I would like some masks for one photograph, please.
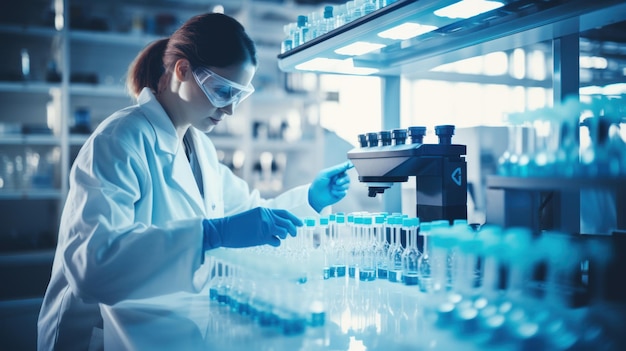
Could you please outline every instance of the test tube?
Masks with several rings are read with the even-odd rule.
[[[388,267],[388,260],[389,242],[387,241],[385,229],[385,217],[383,214],[379,214],[374,217],[374,221],[373,228],[375,234],[374,235],[376,239],[375,251],[377,272],[377,279],[387,279]]]
[[[348,215],[348,225],[350,229],[348,254],[348,274],[350,278],[356,278],[359,264],[360,252],[360,245],[359,241],[361,236],[362,216],[359,214],[352,214],[354,213]]]
[[[422,253],[419,258],[418,266],[419,272],[419,283],[420,291],[424,293],[433,293],[432,261],[431,254],[431,242],[429,239],[431,232],[431,222],[425,222],[420,224],[419,232],[423,238]]]
[[[376,261],[376,242],[374,236],[373,220],[372,216],[368,215],[363,217],[362,231],[363,237],[363,243],[361,246],[361,262],[359,268],[359,280],[364,281],[372,281],[376,279],[377,270]]]
[[[419,271],[418,267],[421,254],[417,248],[417,244],[419,225],[419,218],[415,217],[403,219],[403,225],[406,235],[406,247],[402,254],[402,260],[403,264],[401,281],[406,285],[418,285],[419,281]]]
[[[331,276],[330,261],[332,240],[330,230],[330,226],[329,217],[324,216],[319,218],[319,234],[320,246],[322,250],[323,254],[323,268],[322,275],[324,279],[329,279]]]
[[[345,214],[341,213],[337,213],[335,220],[335,246],[333,258],[333,262],[331,267],[331,271],[335,272],[335,277],[346,277],[346,245],[347,237],[349,237],[349,229],[345,221]]]
[[[404,250],[401,244],[401,229],[402,217],[398,215],[392,215],[387,218],[387,224],[391,231],[390,235],[391,241],[389,249],[388,269],[388,273],[387,277],[388,281],[396,283],[401,282],[402,274],[402,254]]]

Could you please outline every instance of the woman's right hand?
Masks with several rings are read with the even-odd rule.
[[[281,239],[285,239],[288,235],[295,236],[298,227],[303,225],[302,221],[287,210],[259,207],[228,217],[213,219],[205,219],[203,223],[204,229],[204,250],[220,247],[239,248],[268,244],[276,247],[280,245]]]

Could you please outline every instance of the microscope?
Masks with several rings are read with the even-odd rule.
[[[367,184],[369,197],[374,197],[378,194],[382,194],[395,183],[408,181],[409,176],[415,176],[416,186],[416,215],[423,222],[430,222],[436,220],[448,220],[452,225],[453,219],[467,219],[467,165],[465,160],[466,146],[450,143],[455,128],[453,125],[439,125],[434,128],[439,140],[439,144],[424,144],[423,139],[426,133],[426,127],[420,126],[369,133],[359,135],[359,146],[348,152],[348,157],[354,165],[357,172],[359,181]]]

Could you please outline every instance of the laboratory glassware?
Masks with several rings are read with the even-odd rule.
[[[403,227],[406,234],[406,247],[402,254],[402,274],[401,281],[406,285],[418,285],[419,281],[419,261],[421,254],[418,249],[417,244],[419,225],[419,217],[413,217],[411,218],[404,218],[402,227]]]
[[[388,281],[396,283],[401,282],[402,274],[402,254],[404,249],[401,243],[401,229],[402,217],[398,215],[392,215],[387,218],[387,223],[390,230],[390,235],[391,241],[389,249],[388,262],[388,270],[387,277]]]

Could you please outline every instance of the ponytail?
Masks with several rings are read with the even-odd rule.
[[[163,57],[169,38],[162,38],[151,43],[143,49],[129,66],[126,85],[129,93],[136,98],[137,98],[143,88],[147,87],[156,93],[159,91],[159,84],[161,77],[165,71]]]

